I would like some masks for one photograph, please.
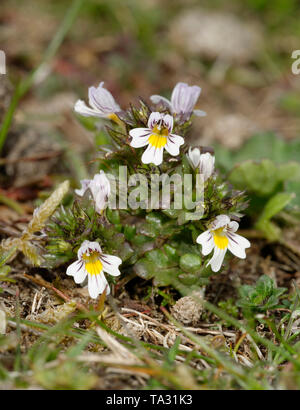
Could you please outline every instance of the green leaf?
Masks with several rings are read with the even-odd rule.
[[[279,212],[293,199],[295,195],[291,193],[286,193],[282,192],[277,194],[270,199],[265,206],[260,218],[260,220],[269,220]]]
[[[179,264],[181,269],[188,273],[193,273],[198,271],[201,267],[202,260],[200,256],[196,254],[192,253],[187,253],[182,256],[181,256]]]
[[[269,240],[274,240],[279,239],[280,234],[280,230],[277,226],[270,222],[270,219],[283,209],[284,209],[287,204],[296,196],[292,193],[287,193],[281,192],[272,197],[267,203],[264,208],[255,226],[258,229],[264,232]]]
[[[273,309],[280,306],[280,297],[288,290],[285,288],[276,288],[273,280],[267,275],[264,275],[259,278],[255,286],[245,285],[242,286],[238,289],[240,297],[236,304],[246,310],[249,309],[254,312],[264,312],[269,309]]]

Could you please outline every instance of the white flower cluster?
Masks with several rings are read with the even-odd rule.
[[[147,147],[140,160],[145,164],[152,163],[157,166],[161,165],[163,161],[163,154],[165,149],[171,156],[179,156],[180,148],[184,143],[184,138],[173,133],[174,122],[179,115],[188,120],[192,114],[200,116],[207,114],[203,111],[193,109],[200,94],[201,88],[183,83],[178,83],[174,88],[170,101],[159,95],[149,97],[154,104],[160,104],[167,108],[171,114],[164,114],[157,111],[151,113],[148,119],[147,128],[135,128],[130,130],[129,134],[132,138],[130,145],[134,148]],[[82,283],[88,275],[88,288],[90,296],[94,299],[105,290],[107,295],[110,290],[103,271],[115,276],[120,275],[119,266],[122,262],[120,258],[102,253],[100,245],[96,242],[84,241],[78,252],[78,260],[70,265],[67,270],[67,275],[73,276],[76,283]],[[245,248],[251,247],[249,241],[236,233],[239,225],[236,221],[231,221],[227,215],[218,215],[210,225],[208,229],[197,237],[196,242],[201,245],[203,255],[207,255],[213,251],[213,256],[208,263],[214,272],[220,271],[227,249],[236,256],[240,258],[246,258]],[[89,87],[89,108],[83,100],[78,100],[75,105],[74,110],[81,115],[108,119],[116,122],[120,122],[118,115],[122,110],[108,90],[103,87],[102,81],[97,88]],[[75,190],[77,195],[82,196],[89,190],[95,205],[96,212],[102,214],[107,205],[110,192],[110,184],[105,172],[101,171],[91,180],[82,180],[80,189]],[[198,148],[189,148],[187,156],[190,164],[194,171],[202,174],[205,182],[213,176],[214,171],[215,157],[208,152],[202,154]]]

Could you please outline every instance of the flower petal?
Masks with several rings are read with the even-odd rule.
[[[78,283],[82,283],[85,280],[87,273],[85,269],[84,264],[81,260],[77,260],[77,261],[71,264],[67,269],[66,274],[69,276],[73,276],[74,278],[75,283],[80,284]]]
[[[188,153],[187,157],[190,163],[195,170],[199,165],[200,161],[200,149],[198,148],[197,147],[192,149],[192,147],[190,147]]]
[[[96,251],[100,253],[101,253],[101,248],[98,242],[93,242],[86,240],[82,243],[82,244],[78,251],[78,259],[82,259],[82,255],[87,254],[87,256],[89,256],[91,252]]]
[[[110,187],[110,183],[104,171],[101,170],[100,173],[96,174],[91,182],[90,181],[89,187],[92,193],[95,204],[96,211],[100,214],[104,208],[105,210],[105,208],[107,204],[111,189]]]
[[[103,118],[105,115],[97,110],[95,109],[89,108],[83,100],[79,100],[75,103],[74,110],[74,111],[81,115],[86,117],[90,117],[90,116]]]
[[[237,234],[233,233],[227,233],[227,236],[229,240],[228,249],[236,256],[240,258],[245,259],[246,258],[246,254],[245,249],[250,247],[251,245],[249,241],[245,238]]]
[[[214,243],[212,235],[210,231],[208,230],[204,232],[197,237],[196,242],[201,245],[202,245],[202,253],[204,256],[208,255],[212,251],[214,247]]]
[[[147,164],[152,163],[158,166],[159,165],[162,163],[163,159],[163,147],[161,148],[156,148],[156,147],[149,144],[147,148],[144,152],[141,159],[144,164]]]
[[[93,87],[90,87],[88,92],[89,96],[89,104],[96,110],[103,114],[108,114],[117,112],[121,111],[120,107],[115,101],[112,95],[108,90],[103,87],[104,82],[101,82],[97,88]]]
[[[164,125],[169,131],[170,134],[173,128],[173,125],[174,121],[173,116],[172,116],[168,114],[166,114],[165,116],[164,114],[163,121]]]
[[[154,165],[158,166],[159,165],[163,162],[163,153],[164,149],[163,147],[161,148],[156,148],[155,150],[154,161]]]
[[[108,284],[108,283],[102,271],[100,274],[96,275],[89,275],[88,280],[88,290],[91,298],[97,298],[99,294],[103,293],[104,290],[107,285],[107,294],[109,294],[110,290]]]
[[[207,115],[208,114],[204,111],[196,109],[194,109],[193,112],[194,115],[201,117],[203,117]]]
[[[104,271],[113,276],[117,276],[121,275],[121,273],[118,267],[121,263],[122,265],[122,261],[119,257],[111,255],[103,254],[100,257],[103,268],[103,272]]]
[[[133,138],[130,144],[131,146],[135,148],[139,148],[144,146],[148,144],[148,140],[151,133],[151,130],[148,128],[136,128],[129,131],[129,135]]]
[[[239,227],[239,226],[238,222],[234,221],[231,221],[228,225],[228,230],[230,230],[232,232],[236,232]]]
[[[200,157],[199,168],[200,174],[202,174],[204,178],[204,181],[206,181],[212,174],[214,170],[215,157],[208,152],[207,153],[201,154]]]
[[[92,180],[86,179],[80,181],[81,183],[81,188],[79,189],[75,189],[75,193],[79,196],[83,196],[86,191],[88,188],[91,181]]]
[[[177,83],[172,92],[171,98],[172,112],[180,114],[181,113],[185,111],[182,111],[182,103],[184,96],[184,94],[188,86],[186,83],[180,82],[178,83]]]
[[[208,263],[207,266],[211,265],[212,271],[214,272],[218,272],[220,269],[224,259],[227,249],[228,248],[222,249],[218,249],[220,248],[215,247],[213,256]]]
[[[148,122],[148,128],[152,129],[157,123],[159,123],[164,115],[159,112],[152,112],[149,117]]]
[[[223,215],[218,215],[213,222],[211,226],[211,229],[214,230],[218,229],[227,225],[230,223],[230,219],[227,215],[221,214]]]
[[[175,156],[179,155],[180,147],[180,146],[184,144],[184,139],[180,136],[174,134],[170,134],[167,140],[167,145],[166,143],[165,148],[169,153],[170,155]]]
[[[166,98],[162,96],[158,95],[152,95],[150,98],[150,99],[153,104],[161,104],[165,107],[170,109],[171,107],[171,101]]]
[[[188,84],[180,82],[174,87],[171,98],[172,112],[179,114],[192,113],[194,107],[201,92],[201,88],[197,86],[188,86]]]

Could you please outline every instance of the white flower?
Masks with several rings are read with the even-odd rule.
[[[184,139],[180,136],[172,134],[173,124],[173,117],[168,114],[165,115],[158,112],[154,112],[149,116],[148,123],[148,128],[137,128],[130,130],[129,134],[132,138],[130,145],[135,148],[139,148],[148,145],[142,157],[142,162],[145,164],[153,163],[156,165],[160,165],[163,160],[163,152],[164,147],[170,155],[175,156],[179,155],[179,147],[184,143]]]
[[[211,176],[214,171],[215,158],[214,155],[210,154],[209,152],[202,154],[201,153],[198,147],[193,149],[190,146],[189,151],[187,157],[193,168],[195,169],[199,168],[199,173],[203,175],[204,177],[204,181],[205,181]]]
[[[197,86],[188,86],[188,84],[181,82],[177,83],[172,92],[171,101],[162,96],[158,95],[151,95],[150,100],[155,104],[162,103],[168,108],[169,108],[172,114],[186,115],[190,115],[193,113],[198,116],[204,116],[207,114],[203,111],[199,110],[194,110],[194,107],[198,99],[201,92],[201,88]]]
[[[230,221],[229,217],[225,215],[218,215],[208,230],[204,232],[197,237],[196,242],[202,245],[202,251],[203,255],[207,255],[214,250],[214,254],[206,266],[211,265],[212,270],[215,272],[219,271],[225,256],[227,249],[236,256],[243,259],[246,258],[245,249],[251,246],[249,241],[245,238],[235,233],[240,225],[236,221]]]
[[[121,274],[118,268],[122,261],[119,257],[105,254],[102,254],[100,244],[96,242],[92,242],[85,240],[78,251],[78,260],[70,265],[67,269],[66,274],[74,277],[75,283],[79,284],[83,282],[88,275],[88,290],[91,297],[95,298],[106,290],[107,296],[110,292],[110,288],[103,272],[105,272],[113,276],[118,276]]]
[[[82,186],[81,185],[81,189],[75,189],[75,193],[80,196],[83,196],[88,188],[91,192],[92,196],[95,203],[95,208],[97,213],[101,214],[105,208],[108,202],[108,198],[111,190],[109,181],[105,174],[105,172],[101,170],[99,174],[96,174],[92,180],[85,179],[80,181]]]
[[[75,103],[74,110],[78,113],[86,117],[95,116],[93,117],[108,118],[115,121],[119,120],[115,113],[120,112],[121,110],[120,106],[116,103],[112,95],[108,90],[103,87],[104,82],[101,82],[97,88],[91,86],[88,91],[89,101],[89,108],[83,100],[79,100]]]

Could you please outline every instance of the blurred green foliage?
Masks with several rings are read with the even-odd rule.
[[[277,214],[287,206],[290,212],[299,209],[300,201],[300,140],[294,140],[290,142],[285,141],[272,133],[257,134],[250,139],[237,151],[231,151],[220,145],[215,146],[216,157],[216,161],[223,172],[227,172],[229,180],[237,189],[245,190],[249,196],[250,200],[250,205],[246,213],[251,216],[256,227],[261,230],[268,239],[273,240],[279,239],[280,233],[280,228],[270,221]]]

